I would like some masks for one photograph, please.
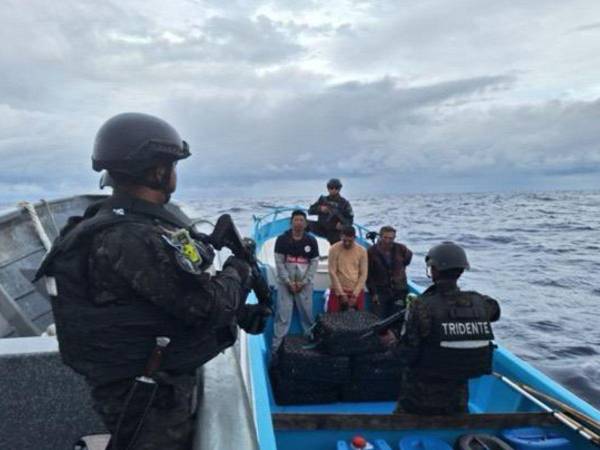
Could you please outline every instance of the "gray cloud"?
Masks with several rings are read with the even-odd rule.
[[[586,35],[599,26],[584,19],[600,11],[592,2],[526,2],[432,1],[416,2],[335,0],[331,2],[263,1],[179,1],[166,6],[159,0],[120,2],[65,1],[53,4],[39,0],[7,0],[0,11],[0,188],[12,195],[39,195],[95,189],[97,175],[89,171],[92,139],[101,122],[121,111],[143,111],[161,116],[175,124],[192,144],[194,156],[180,167],[182,183],[191,191],[211,185],[235,187],[240,192],[270,191],[286,183],[297,187],[298,179],[322,180],[334,172],[368,189],[374,179],[389,180],[389,189],[408,190],[413,182],[433,173],[440,188],[500,185],[509,179],[514,183],[578,180],[598,188],[599,153],[597,59],[600,43]]]
[[[594,22],[596,23],[591,23],[586,25],[580,26],[575,28],[574,31],[595,31],[599,29],[600,29],[600,22]]]

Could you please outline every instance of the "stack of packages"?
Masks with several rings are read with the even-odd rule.
[[[337,402],[339,398],[340,381],[350,377],[350,359],[345,356],[331,356],[316,349],[314,344],[307,338],[302,336],[286,336],[283,341],[279,350],[279,357],[277,367],[271,367],[271,378],[276,402],[281,405],[330,403]]]
[[[393,354],[383,348],[377,336],[362,337],[379,319],[371,313],[362,311],[346,311],[348,312],[324,314],[318,317],[313,337],[317,347],[306,338],[299,336],[289,336],[285,338],[280,349],[278,366],[271,374],[277,404],[305,404],[328,403],[339,401],[388,401],[397,399],[402,364]]]

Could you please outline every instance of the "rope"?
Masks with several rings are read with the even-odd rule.
[[[43,226],[35,208],[30,202],[22,201],[18,205],[27,211],[33,223],[35,230],[47,253],[51,250],[52,244]],[[56,296],[58,292],[55,277],[48,277],[44,277],[46,289],[49,295]],[[47,208],[55,226],[54,220],[50,212],[48,205],[46,204]]]
[[[51,210],[50,205],[46,200],[42,199],[41,202],[45,207],[49,217],[52,223],[55,234],[57,236],[59,235],[60,231]]]
[[[36,232],[46,251],[50,251],[52,243],[47,234],[43,226],[35,208],[31,203],[26,201],[22,201],[17,205],[23,208],[27,211],[33,223]]]

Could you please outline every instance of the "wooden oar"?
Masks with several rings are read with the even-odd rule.
[[[524,396],[546,411],[550,413],[558,420],[573,430],[577,432],[583,437],[597,446],[600,447],[600,435],[594,431],[586,427],[571,417],[566,415],[564,412],[554,409],[546,404],[525,389],[516,382],[499,373],[493,372],[494,377],[495,376]]]

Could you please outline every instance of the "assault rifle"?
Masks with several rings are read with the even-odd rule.
[[[348,218],[343,215],[336,203],[328,200],[322,196],[320,204],[329,207],[329,215],[326,222],[330,222],[334,218],[338,219],[342,225],[350,225]]]
[[[262,275],[255,255],[256,244],[251,238],[242,238],[233,221],[229,214],[223,214],[218,219],[211,234],[203,236],[203,240],[207,241],[211,245],[217,250],[221,250],[224,247],[229,249],[233,255],[246,261],[250,265],[253,278],[253,283],[252,288],[257,298],[259,304],[268,308],[269,313],[272,313],[272,305],[271,292],[267,282]]]
[[[400,300],[395,303],[397,306],[405,306],[397,312],[386,318],[382,320],[375,323],[367,332],[360,336],[361,340],[377,334],[381,334],[390,328],[397,323],[403,320],[405,316],[407,308],[408,308],[417,295],[413,293],[409,293],[406,298],[404,302]]]
[[[406,308],[404,308],[399,311],[384,319],[375,323],[375,324],[371,326],[369,330],[359,337],[361,339],[365,339],[375,335],[383,334],[387,330],[397,323],[403,320],[406,312]]]

